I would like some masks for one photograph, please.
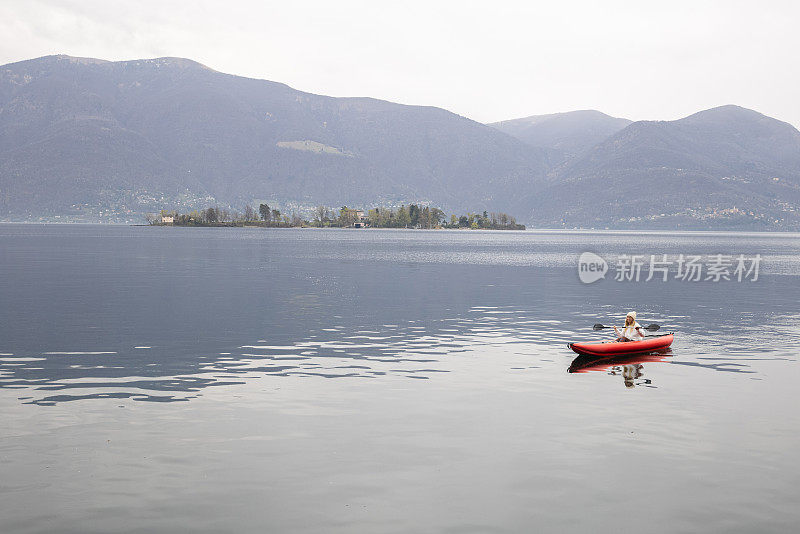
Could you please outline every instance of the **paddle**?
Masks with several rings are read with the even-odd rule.
[[[660,325],[656,324],[651,324],[643,328],[646,330],[651,331],[656,331],[660,329]],[[593,329],[595,330],[599,330],[607,328],[613,328],[610,326],[605,326],[601,324],[597,323],[598,324],[594,324]]]

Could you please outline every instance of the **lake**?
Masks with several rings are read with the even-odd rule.
[[[0,531],[18,533],[219,532],[789,532],[800,523],[800,440],[798,347],[800,343],[800,234],[241,229],[54,225],[0,225]],[[592,324],[621,325],[628,310],[637,310],[640,324],[660,324],[659,333],[676,332],[669,352],[567,372],[577,356],[566,345],[569,341],[611,339],[609,330],[593,331]],[[665,277],[618,281],[611,266],[605,278],[587,285],[578,278],[578,257],[587,250],[620,267],[627,255],[669,255]],[[676,257],[699,255],[706,264],[716,255],[760,257],[758,276],[694,282],[680,278]]]

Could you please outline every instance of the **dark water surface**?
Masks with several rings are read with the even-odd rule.
[[[740,532],[790,532],[800,524],[800,429],[797,358],[800,345],[800,234],[351,231],[0,225],[0,532]],[[577,279],[577,256],[586,250],[613,257],[622,254],[762,254],[761,274],[756,282],[615,282],[611,278],[586,286]],[[670,353],[567,372],[575,357],[565,343],[609,337],[591,330],[592,323],[618,324],[628,309],[637,309],[641,324],[656,322],[677,335]]]

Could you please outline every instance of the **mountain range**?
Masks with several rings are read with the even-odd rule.
[[[643,121],[632,123],[564,164],[551,178],[548,185],[523,200],[522,205],[532,207],[531,218],[565,226],[583,226],[593,220],[592,226],[682,228],[797,228],[800,215],[800,133],[793,126],[737,106],[723,106],[697,113],[676,121]]]
[[[612,117],[596,110],[583,110],[577,111],[533,116],[494,123],[489,125],[532,146],[547,148],[559,151],[562,158],[567,158],[581,153],[621,130],[633,122],[627,119]]]
[[[737,106],[722,106],[675,121],[632,121],[589,110],[523,118],[485,125],[439,108],[402,105],[369,98],[335,98],[302,92],[283,84],[220,73],[188,59],[168,58],[114,62],[65,56],[46,57],[0,66],[0,220],[141,221],[143,213],[167,209],[189,209],[217,205],[239,208],[261,202],[306,213],[316,205],[370,207],[414,202],[439,206],[448,212],[504,211],[535,227],[799,229],[800,225],[800,133],[791,125]]]

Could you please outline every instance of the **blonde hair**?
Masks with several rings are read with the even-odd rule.
[[[630,326],[634,326],[636,322],[633,316],[629,315],[627,317],[626,315],[625,325],[623,326],[627,327]],[[630,323],[629,325],[629,321],[630,319]]]

